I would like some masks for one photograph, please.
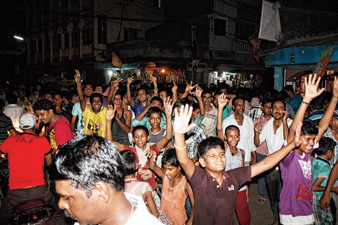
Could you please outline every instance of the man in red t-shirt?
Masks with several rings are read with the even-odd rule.
[[[43,199],[48,204],[53,205],[56,211],[53,218],[54,222],[58,221],[59,222],[63,221],[62,213],[58,208],[54,197],[47,186],[44,177],[44,162],[48,167],[52,161],[51,147],[48,141],[45,137],[37,137],[34,132],[37,118],[34,114],[26,113],[19,118],[20,126],[23,131],[20,135],[15,136],[11,136],[4,141],[0,146],[0,151],[8,155],[9,173],[9,190],[5,199],[0,209],[0,224],[7,224],[9,218],[12,216],[15,206],[25,201],[36,199]]]
[[[47,134],[49,137],[51,146],[53,150],[53,154],[57,151],[60,146],[73,139],[73,137],[69,121],[63,116],[61,115],[57,115],[55,109],[55,107],[52,102],[46,99],[44,99],[36,102],[33,106],[34,111],[35,111],[42,123],[46,124],[50,124],[48,131],[47,129]]]

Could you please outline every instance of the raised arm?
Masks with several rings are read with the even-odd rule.
[[[196,89],[194,93],[198,101],[199,105],[200,113],[200,117],[204,116],[205,112],[204,106],[202,98],[203,89],[201,87],[197,86],[196,85]]]
[[[328,128],[330,121],[332,118],[333,113],[337,104],[338,98],[338,80],[336,76],[334,78],[332,93],[332,98],[328,107],[320,121],[318,128],[318,133],[316,137],[316,142],[319,142],[325,132]]]
[[[148,104],[146,108],[139,114],[135,117],[135,120],[141,121],[146,115],[148,111],[150,108],[156,106],[152,103],[150,104]]]
[[[327,183],[326,187],[322,196],[320,200],[320,207],[324,210],[328,209],[328,208],[330,204],[330,193],[334,185],[334,184],[338,178],[338,162],[336,162],[333,167],[330,174],[329,179]]]
[[[257,148],[260,144],[260,140],[259,135],[261,133],[262,129],[262,124],[261,122],[257,122],[259,123],[255,124],[254,129],[254,144]]]
[[[171,97],[167,97],[164,101],[164,105],[166,118],[166,136],[161,139],[158,143],[158,148],[160,149],[164,148],[171,139],[172,137],[172,114],[173,104],[171,99],[169,98]]]
[[[171,91],[172,89],[172,96],[173,102],[174,104],[177,100],[177,91],[178,87],[175,82],[176,81],[173,81],[173,85]]]
[[[134,107],[135,102],[134,101],[131,96],[130,84],[132,83],[134,79],[133,77],[129,77],[127,81],[127,99],[131,107]]]
[[[154,85],[154,91],[153,89],[154,93],[154,96],[158,97],[159,96],[158,89],[157,77],[152,75],[150,75],[150,80]]]
[[[217,136],[221,138],[224,142],[224,136],[222,126],[222,121],[223,111],[226,106],[228,102],[228,99],[227,99],[225,94],[220,94],[218,98],[218,105],[217,122]]]
[[[175,112],[174,129],[175,139],[175,143],[174,145],[179,162],[185,173],[188,178],[192,178],[191,177],[195,171],[195,166],[193,162],[189,159],[186,145],[185,140],[185,134],[192,129],[195,125],[196,124],[189,124],[191,117],[193,108],[188,105],[183,106],[183,104],[180,109],[180,113],[178,113],[177,109],[174,110]]]
[[[187,194],[188,194],[192,207],[192,211],[189,219],[187,223],[187,225],[192,225],[193,220],[194,206],[194,197],[192,188],[189,182],[187,182],[185,188]]]
[[[320,89],[321,90],[318,89],[321,78],[319,76],[318,79],[316,74],[314,75],[311,74],[307,77],[309,78],[305,77],[305,96],[304,94],[303,100],[296,114],[290,127],[290,129],[287,140],[287,143],[289,143],[293,140],[296,128],[298,123],[303,121],[306,111],[310,103],[313,99],[314,98],[320,95],[324,90],[324,88]]]
[[[296,136],[295,136],[293,141],[279,150],[270,155],[263,160],[251,166],[251,177],[254,177],[270,169],[283,159],[290,152],[296,147],[300,145],[301,143],[300,136],[302,123],[300,122],[297,127],[296,132]]]
[[[149,160],[149,168],[158,176],[162,179],[164,178],[165,174],[165,172],[161,168],[156,165],[157,154],[153,154]]]
[[[185,91],[181,97],[182,98],[186,98],[196,86],[198,86],[197,84],[193,85],[191,84],[193,84],[191,80],[190,84],[186,82],[186,87]]]
[[[111,104],[113,102],[113,98],[114,98],[116,93],[118,89],[119,83],[120,82],[124,79],[121,78],[117,78],[119,79],[114,80],[112,84],[110,85],[110,89],[108,93],[106,104],[106,106]]]
[[[81,76],[79,70],[75,70],[75,74],[74,79],[77,85],[77,89],[78,95],[80,101],[81,107],[81,111],[83,112],[85,110],[86,106],[86,101],[84,97],[83,92],[81,81]]]
[[[116,113],[116,109],[112,108],[114,107],[110,105],[107,105],[106,120],[106,137],[108,141],[110,141],[115,144],[119,152],[124,150],[124,145],[121,144],[115,141],[113,141],[112,133],[112,129],[111,124],[112,126],[112,121]]]

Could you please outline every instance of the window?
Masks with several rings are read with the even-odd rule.
[[[57,43],[57,37],[50,37],[52,38],[52,42],[53,46],[52,45],[53,51],[57,51],[58,50],[57,46],[58,48]]]
[[[69,33],[67,32],[65,33],[64,34],[64,48],[67,49],[69,48]]]
[[[83,32],[83,36],[84,40],[83,41],[83,45],[90,45],[92,42],[92,27],[91,25],[89,26],[85,26]]]
[[[226,36],[226,20],[220,19],[214,19],[214,35],[225,36]]]
[[[61,49],[62,47],[62,34],[57,34],[57,50]]]
[[[254,32],[254,27],[248,24],[236,23],[236,38],[239,39],[244,40],[248,40],[249,36],[253,34]]]
[[[137,37],[137,31],[135,30],[129,29],[125,29],[124,32],[124,41],[136,39]]]
[[[79,33],[78,29],[75,29],[72,34],[72,45],[73,49],[74,47],[78,47],[79,45]]]
[[[49,53],[50,51],[50,37],[48,37],[50,36],[46,37],[45,41],[45,45],[46,53]]]
[[[36,54],[37,53],[36,50],[36,43],[38,43],[34,40],[32,40],[31,43],[31,51],[32,55]]]
[[[106,18],[98,18],[98,28],[97,26],[98,32],[98,43],[101,44],[106,44],[107,42],[107,27]]]

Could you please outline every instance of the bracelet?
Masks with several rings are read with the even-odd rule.
[[[303,101],[301,102],[307,105],[309,105],[309,103],[307,102]]]
[[[158,89],[154,90],[152,91],[154,92],[158,92]]]
[[[174,147],[179,150],[182,150],[186,148],[186,145],[182,147],[175,146],[177,145],[175,144],[174,143]]]

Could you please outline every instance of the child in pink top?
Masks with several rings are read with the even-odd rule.
[[[181,171],[181,168],[177,159],[175,149],[169,149],[163,154],[162,161],[162,165],[163,169],[156,166],[156,154],[152,155],[152,159],[149,166],[158,176],[162,178],[163,183],[162,186],[161,203],[160,210],[163,211],[167,218],[171,221],[173,225],[177,225],[192,224],[193,212],[188,222],[185,207],[185,203],[188,195],[193,207],[194,203],[194,199],[192,189],[190,185]]]

